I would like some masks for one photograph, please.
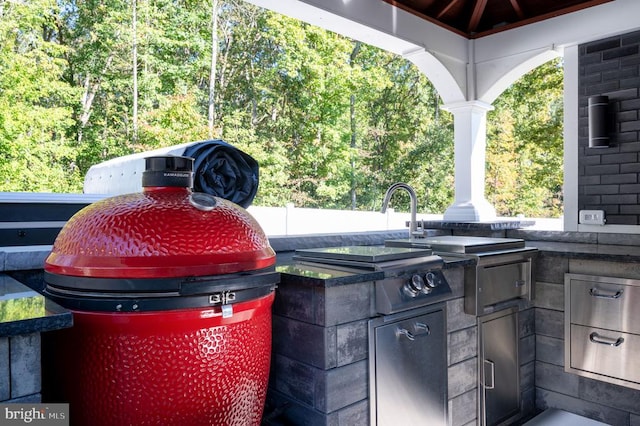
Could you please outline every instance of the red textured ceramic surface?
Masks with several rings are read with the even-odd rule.
[[[123,278],[200,276],[231,273],[264,268],[275,264],[275,254],[259,224],[242,207],[221,198],[216,198],[217,205],[210,211],[199,210],[189,202],[190,189],[182,188],[147,188],[145,192],[112,197],[95,203],[81,210],[68,221],[59,234],[45,263],[45,270],[63,275]]]
[[[247,426],[260,424],[267,387],[271,347],[271,307],[274,297],[273,293],[262,298],[234,305],[234,315],[224,320],[220,315],[220,308],[211,308],[157,313],[106,313],[74,312],[74,328],[51,333],[56,348],[53,354],[44,353],[53,364],[55,389],[62,393],[58,398],[69,402],[72,424],[98,426],[130,425],[187,426],[209,425],[224,426]]]

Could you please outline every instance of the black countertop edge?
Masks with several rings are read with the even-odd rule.
[[[333,287],[385,279],[385,271],[350,270],[346,270],[335,269],[327,265],[316,265],[309,263],[292,261],[294,262],[286,263],[277,266],[276,270],[281,273],[281,279],[280,283],[285,285],[291,283],[320,287]],[[444,263],[442,269],[451,269],[459,267],[471,266],[476,264],[476,259],[470,257],[454,256],[443,256]]]
[[[0,337],[10,337],[67,328],[73,326],[73,319],[72,312],[66,309],[8,275],[0,273]]]
[[[0,323],[0,337],[10,337],[57,330],[68,328],[73,325],[73,317],[71,311],[54,314],[48,314],[47,316],[33,319],[21,320],[5,323]]]
[[[294,262],[277,266],[276,269],[281,275],[280,285],[291,283],[301,284],[309,286],[326,287],[332,287],[378,280],[383,279],[385,275],[383,271],[351,270],[341,270],[322,265],[315,265],[302,262]]]
[[[526,246],[537,248],[541,256],[551,256],[578,259],[608,261],[627,262],[640,262],[640,247],[636,246],[620,245],[610,245],[583,243],[571,243],[544,241],[526,241]]]
[[[514,219],[510,220],[478,221],[469,221],[465,222],[441,220],[423,221],[422,224],[423,227],[429,229],[470,230],[486,231],[505,230],[510,230],[523,228],[535,225],[535,221],[522,219],[523,220]]]
[[[45,300],[45,312],[40,316],[36,316],[32,318],[23,319],[5,322],[0,322],[0,337],[10,337],[57,330],[68,328],[73,326],[73,317],[72,312],[49,300]]]

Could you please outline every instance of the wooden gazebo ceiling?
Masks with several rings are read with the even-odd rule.
[[[382,0],[443,27],[469,38],[476,38],[572,12],[605,3],[615,0]]]

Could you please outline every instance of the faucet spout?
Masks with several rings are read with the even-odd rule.
[[[403,189],[407,191],[410,197],[410,209],[411,215],[409,231],[410,233],[410,238],[413,238],[417,231],[417,197],[414,189],[409,185],[405,183],[398,182],[391,185],[386,191],[382,206],[381,213],[385,213],[387,209],[392,196],[397,189]]]

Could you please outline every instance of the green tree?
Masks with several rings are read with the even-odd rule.
[[[561,60],[557,59],[544,64],[525,75],[501,95],[495,102],[495,110],[489,113],[488,126],[487,170],[487,197],[496,207],[498,214],[508,216],[520,214],[531,217],[557,217],[562,214],[562,203],[561,196],[563,177],[562,173],[563,167],[563,73]]]
[[[81,177],[75,161],[72,141],[68,138],[73,122],[72,116],[74,101],[78,94],[62,77],[67,65],[65,59],[66,49],[58,43],[58,20],[56,2],[52,0],[35,0],[27,2],[3,2],[0,6],[0,150],[2,157],[0,164],[0,191],[42,191],[67,192],[76,188]]]
[[[251,5],[241,0],[51,0],[35,0],[28,2],[0,2],[0,147],[4,155],[0,162],[0,180],[4,190],[80,191],[82,176],[91,165],[113,157],[218,136],[252,155],[261,165],[260,185],[256,205],[282,205],[293,201],[297,206],[379,210],[384,191],[392,182],[405,181],[417,189],[420,211],[442,213],[453,199],[453,127],[451,115],[440,112],[440,99],[433,86],[415,66],[395,55]],[[556,61],[531,72],[496,100],[496,109],[488,116],[487,195],[501,214],[556,215],[560,213],[562,142],[562,69]],[[408,210],[408,198],[398,195],[394,208]],[[215,114],[209,115],[211,93]],[[218,32],[211,33],[214,19]]]
[[[418,196],[419,210],[426,212],[440,213],[452,200],[453,162],[453,134],[452,119],[450,114],[440,114],[440,99],[434,87],[416,67],[399,57],[368,46],[359,56],[363,73],[363,81],[357,92],[364,105],[361,110],[365,127],[360,130],[363,140],[360,158],[360,199],[368,209],[380,209],[382,196],[389,185],[397,181],[407,182],[414,187]],[[409,204],[408,198],[401,194],[395,204],[407,211]]]

